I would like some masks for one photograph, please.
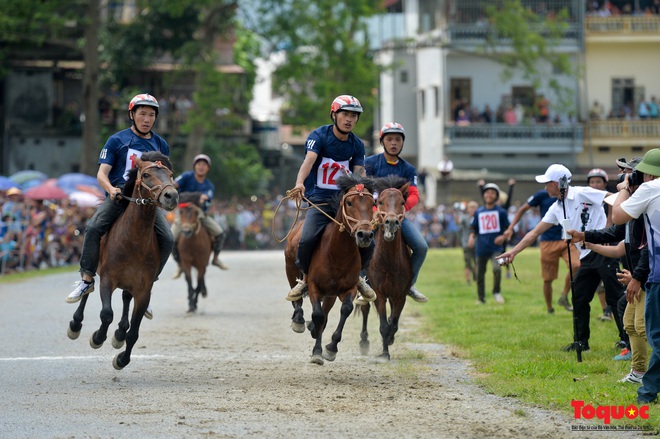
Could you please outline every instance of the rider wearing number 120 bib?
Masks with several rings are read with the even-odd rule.
[[[305,158],[298,172],[294,190],[299,190],[310,201],[322,209],[331,217],[335,217],[329,202],[340,191],[335,181],[343,175],[353,173],[364,178],[365,146],[361,139],[352,132],[359,119],[363,109],[357,98],[349,95],[340,95],[332,101],[330,116],[334,123],[317,128],[309,136],[306,143]],[[306,277],[314,249],[330,219],[317,209],[308,209],[298,247],[296,263],[303,273],[303,279],[287,293],[286,300],[293,301],[301,299],[307,286]],[[375,294],[363,278],[359,278],[358,289],[364,299],[371,301],[375,300]],[[367,264],[373,252],[373,246],[365,249],[360,248],[363,269]]]

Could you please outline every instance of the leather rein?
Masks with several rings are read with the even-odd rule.
[[[130,197],[122,194],[118,194],[118,197],[137,204],[138,205],[154,205],[158,207],[163,207],[161,203],[157,200],[168,185],[174,188],[174,183],[165,183],[151,187],[147,186],[142,180],[142,175],[145,170],[152,168],[165,168],[169,173],[170,181],[171,181],[173,173],[159,161],[158,161],[150,165],[139,169],[135,184],[138,185],[138,191],[139,197],[137,198]],[[143,198],[141,191],[144,187],[149,193],[149,198]],[[159,191],[154,194],[155,189]]]

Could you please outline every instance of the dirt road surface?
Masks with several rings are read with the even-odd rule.
[[[474,384],[471,365],[452,356],[448,346],[423,342],[416,330],[421,304],[407,304],[390,363],[382,365],[374,360],[380,345],[376,317],[371,313],[371,354],[363,357],[359,351],[359,319],[349,319],[336,361],[320,366],[309,363],[313,341],[308,332],[297,334],[290,329],[291,305],[283,299],[287,289],[282,251],[268,252],[225,252],[222,259],[231,269],[223,272],[212,266],[207,277],[209,293],[193,316],[187,313],[185,280],[170,280],[174,267],[171,260],[153,291],[152,302],[155,318],[144,322],[131,364],[119,372],[111,366],[115,351],[108,340],[98,351],[89,346],[88,339],[99,324],[100,301],[96,290],[89,301],[81,337],[74,341],[67,339],[66,328],[76,306],[63,302],[78,273],[57,274],[15,283],[0,283],[0,313],[3,337],[0,347],[0,438],[288,438],[292,437],[359,438],[580,438],[586,433],[571,431],[571,425],[583,425],[567,415],[525,405],[514,399],[491,396]],[[639,437],[639,433],[590,433],[587,437]],[[116,328],[121,294],[114,293],[115,319],[111,332]],[[334,329],[339,312],[335,306],[329,327]],[[307,302],[305,310],[307,320],[311,313]]]

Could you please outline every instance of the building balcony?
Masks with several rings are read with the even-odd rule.
[[[470,169],[486,169],[490,171],[536,173],[545,170],[549,163],[560,162],[570,167],[575,163],[576,156],[583,151],[583,128],[581,124],[565,125],[517,125],[513,126],[505,124],[476,124],[467,126],[450,125],[446,127],[446,142],[445,151],[457,168]]]
[[[449,23],[447,27],[448,43],[451,47],[459,47],[474,46],[475,48],[483,46],[488,39],[497,39],[492,33],[492,27],[487,24],[476,22],[478,23]],[[572,22],[564,32],[560,46],[563,47],[572,47],[578,50],[582,35],[581,25]],[[500,43],[503,47],[511,44],[507,39],[501,39]]]
[[[622,16],[602,17],[588,16],[585,21],[585,37],[587,42],[619,42],[623,41],[638,42],[660,42],[660,16]]]
[[[647,119],[645,120],[608,120],[590,121],[585,124],[585,132],[589,139],[594,145],[625,146],[660,147],[660,119]]]

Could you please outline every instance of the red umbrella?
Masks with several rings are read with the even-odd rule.
[[[32,188],[23,193],[26,198],[38,200],[60,200],[68,198],[68,194],[62,189],[55,185],[56,179],[49,179],[40,185]]]

